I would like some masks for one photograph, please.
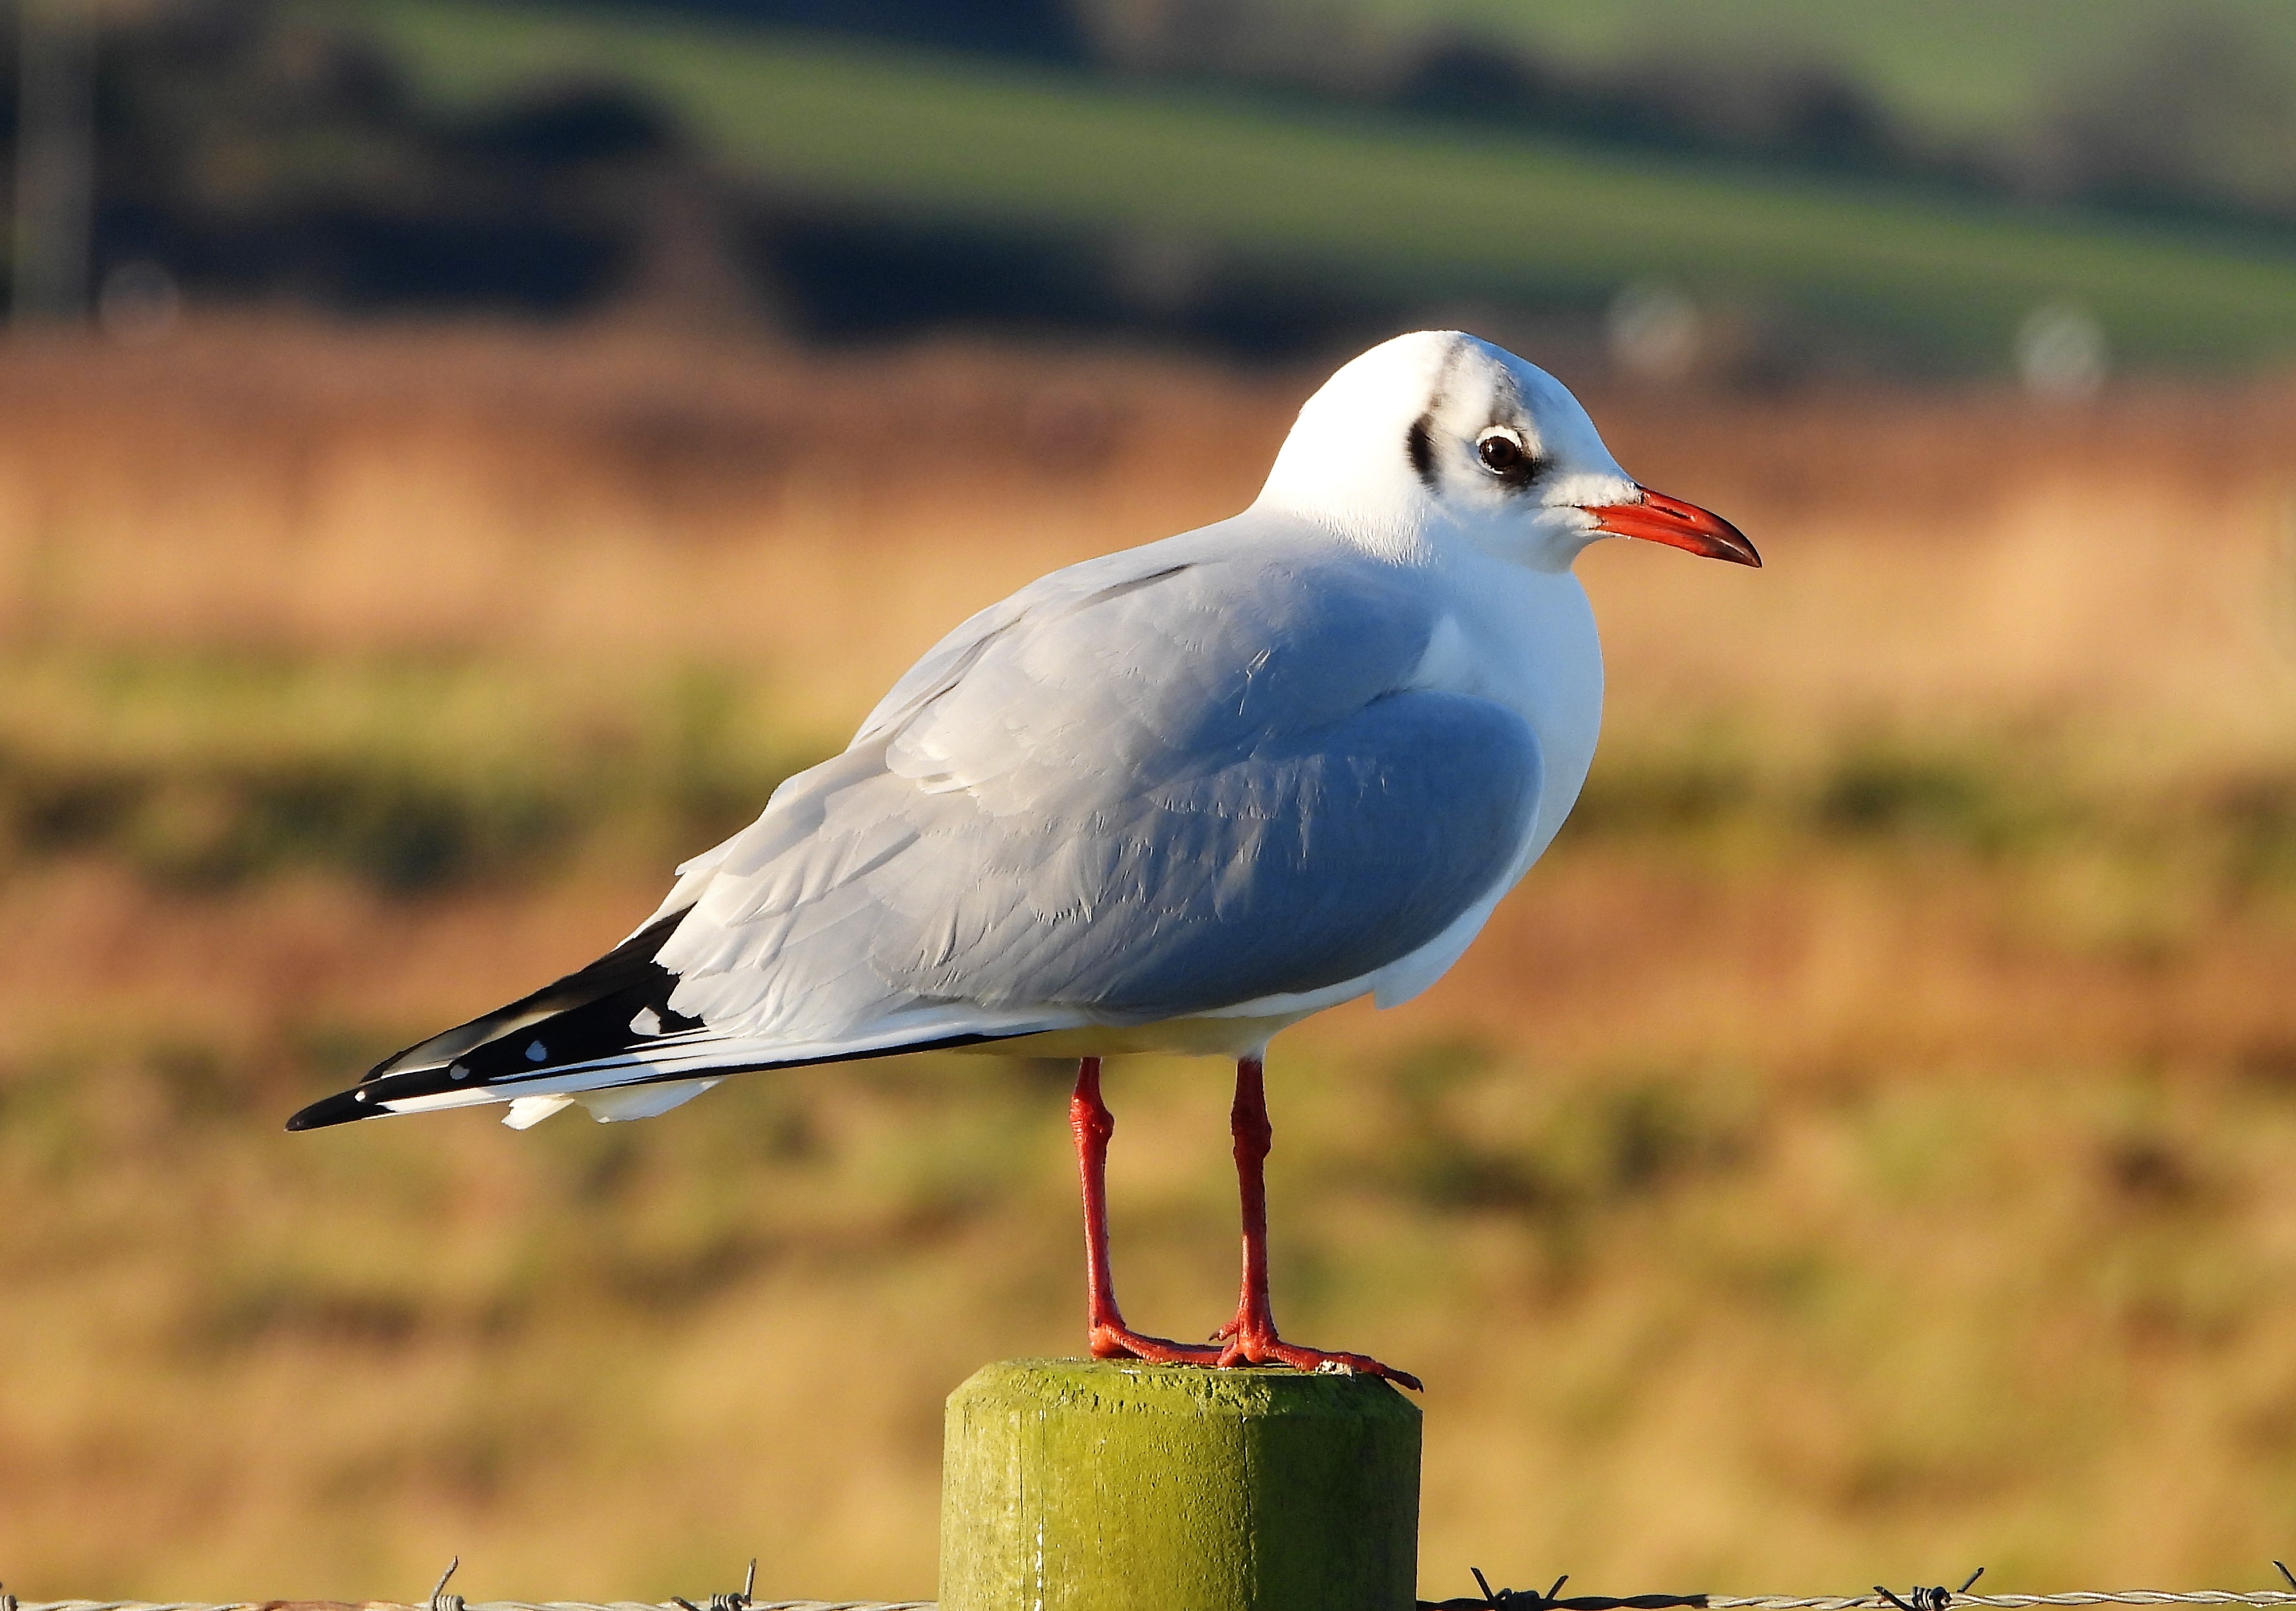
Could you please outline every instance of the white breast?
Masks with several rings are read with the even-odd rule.
[[[1447,605],[1412,677],[1410,685],[1490,699],[1518,712],[1529,723],[1539,741],[1544,771],[1539,812],[1516,875],[1548,844],[1578,797],[1592,761],[1600,726],[1603,667],[1593,612],[1582,585],[1570,571],[1542,572],[1472,554],[1444,567]]]
[[[1414,674],[1413,685],[1491,699],[1522,714],[1539,740],[1543,771],[1538,810],[1505,876],[1479,901],[1427,945],[1371,975],[1351,995],[1370,989],[1382,1007],[1396,1005],[1427,989],[1464,953],[1497,904],[1550,843],[1578,797],[1590,766],[1600,727],[1603,668],[1592,609],[1582,586],[1570,571],[1543,572],[1477,556],[1448,566],[1450,605]]]

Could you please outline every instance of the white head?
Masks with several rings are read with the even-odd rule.
[[[1275,461],[1257,504],[1315,519],[1372,546],[1411,551],[1451,536],[1541,569],[1564,569],[1589,543],[1611,536],[1642,537],[1744,564],[1761,563],[1751,543],[1719,517],[1641,487],[1616,463],[1578,401],[1553,376],[1508,352],[1459,331],[1429,331],[1403,335],[1375,347],[1342,367],[1306,403]]]

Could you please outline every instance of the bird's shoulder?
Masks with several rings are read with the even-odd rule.
[[[1408,684],[1444,615],[1422,577],[1406,566],[1342,543],[1306,523],[1246,513],[1243,517],[1055,571],[972,617],[919,660],[863,723],[855,742],[990,716],[1004,727],[1094,719],[1188,724],[1183,712],[1226,713],[1249,723],[1325,718]]]

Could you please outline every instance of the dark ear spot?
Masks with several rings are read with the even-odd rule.
[[[1431,439],[1431,413],[1423,413],[1411,425],[1406,434],[1406,453],[1416,475],[1429,489],[1433,490],[1437,485]]]

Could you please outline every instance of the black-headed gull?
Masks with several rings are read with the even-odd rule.
[[[1619,467],[1576,398],[1544,371],[1467,334],[1428,331],[1392,339],[1345,365],[1305,404],[1256,502],[1232,519],[1055,572],[967,620],[901,677],[842,754],[787,781],[749,828],[686,863],[660,909],[608,955],[521,1000],[414,1045],[288,1121],[296,1131],[386,1114],[504,1102],[521,1128],[576,1100],[603,1122],[663,1113],[734,1073],[954,1046],[1081,1059],[1071,1109],[1087,1224],[1089,1343],[1094,1355],[1218,1365],[1272,1362],[1411,1378],[1365,1357],[1282,1342],[1268,1309],[1262,1164],[1269,1144],[1260,1059],[1272,1035],[1312,1013],[1366,994],[1390,1007],[1423,992],[1453,963],[1557,830],[1587,776],[1599,727],[1603,675],[1594,617],[1571,563],[1595,539],[1630,536],[1753,566],[1755,550],[1726,520],[1641,487]],[[1236,1059],[1233,1125],[1244,1217],[1240,1310],[1207,1347],[1179,1345],[1127,1327],[1110,1283],[1103,1185],[1111,1117],[1099,1097],[1103,1057],[1157,1049]]]

